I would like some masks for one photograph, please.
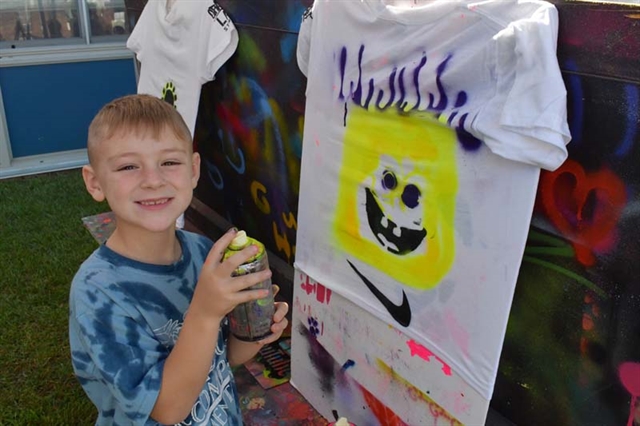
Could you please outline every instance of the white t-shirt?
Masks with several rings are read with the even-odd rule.
[[[304,14],[298,42],[298,65],[308,78],[299,204],[296,267],[431,348],[486,398],[491,397],[511,302],[531,218],[540,167],[554,171],[566,158],[570,136],[566,119],[566,92],[555,55],[558,21],[556,7],[544,1],[490,0],[482,2],[436,0],[411,8],[390,7],[382,0],[343,1],[319,0]]]
[[[149,0],[127,42],[127,47],[135,53],[141,64],[138,92],[160,97],[173,104],[182,116],[193,135],[195,129],[201,86],[206,82],[214,79],[214,75],[236,50],[238,42],[238,36],[234,25],[221,7],[216,3],[209,0],[178,0],[171,3],[168,12],[166,0]]]

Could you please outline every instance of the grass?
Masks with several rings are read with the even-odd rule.
[[[105,203],[96,203],[85,190],[79,170],[61,172],[4,180],[0,181],[0,425],[89,425],[95,422],[96,411],[83,392],[72,371],[68,341],[68,293],[71,280],[81,262],[97,247],[97,243],[82,225],[81,218],[109,210]]]

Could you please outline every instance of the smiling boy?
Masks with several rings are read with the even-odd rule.
[[[87,190],[97,202],[107,200],[116,218],[116,227],[110,238],[83,263],[73,279],[70,294],[70,343],[74,371],[86,393],[98,409],[97,425],[154,425],[158,424],[219,425],[242,425],[236,389],[230,365],[238,365],[252,358],[263,345],[277,340],[287,325],[287,303],[276,303],[271,335],[258,343],[243,342],[230,335],[226,316],[237,304],[266,297],[268,290],[244,290],[271,276],[269,270],[238,277],[230,277],[233,271],[256,252],[256,247],[249,247],[222,262],[223,252],[235,235],[235,230],[229,231],[214,244],[204,236],[175,229],[175,220],[189,205],[199,177],[200,156],[192,151],[190,132],[176,109],[163,101],[147,95],[131,95],[111,101],[97,114],[89,127],[88,152],[90,163],[81,170]]]

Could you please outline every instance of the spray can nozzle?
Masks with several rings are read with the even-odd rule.
[[[248,246],[250,242],[248,237],[245,231],[243,230],[239,230],[236,235],[229,245],[229,249],[236,251],[241,250],[247,246]]]

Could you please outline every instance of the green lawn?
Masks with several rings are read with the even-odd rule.
[[[85,190],[79,170],[10,179],[0,181],[0,425],[93,425],[96,412],[73,375],[70,360],[68,341],[68,292],[71,279],[81,262],[97,247],[97,243],[82,225],[81,218],[108,210],[106,203],[96,203]]]

